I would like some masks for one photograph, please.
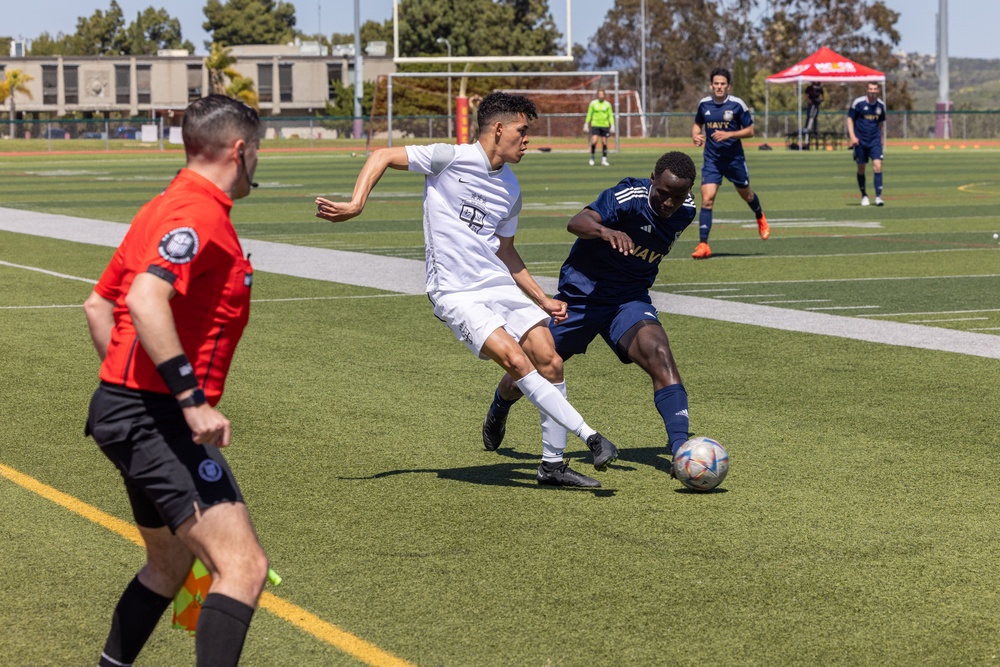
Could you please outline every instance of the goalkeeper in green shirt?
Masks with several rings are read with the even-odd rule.
[[[605,90],[599,89],[597,95],[597,99],[593,100],[589,105],[584,126],[584,132],[590,131],[590,165],[594,167],[596,144],[599,136],[602,142],[602,156],[601,165],[609,166],[607,159],[607,143],[609,135],[614,133],[614,110],[611,104],[605,100]]]

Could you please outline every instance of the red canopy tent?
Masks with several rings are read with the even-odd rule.
[[[841,83],[864,82],[885,82],[884,73],[855,62],[824,46],[800,62],[766,78],[765,145],[767,138],[767,117],[769,113],[769,84],[798,83],[798,104],[799,146],[802,142],[802,84],[814,82],[834,82]]]

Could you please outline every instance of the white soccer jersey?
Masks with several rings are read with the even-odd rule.
[[[448,292],[474,290],[490,286],[515,284],[507,268],[495,254],[500,245],[499,237],[512,237],[516,233],[521,202],[520,188],[516,177],[507,164],[492,172],[486,153],[478,142],[470,145],[437,144],[426,146],[407,146],[408,170],[425,174],[424,213],[423,221],[426,261],[426,288],[428,292]]]

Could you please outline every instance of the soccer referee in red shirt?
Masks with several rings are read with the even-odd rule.
[[[259,118],[254,109],[228,97],[213,95],[193,102],[184,113],[183,134],[187,163],[166,190],[141,209],[84,307],[92,340],[102,360],[100,383],[90,405],[86,430],[120,471],[147,554],[146,563],[125,589],[113,614],[111,629],[98,665],[102,667],[131,666],[198,556],[212,575],[211,588],[202,605],[196,631],[197,665],[205,667],[236,666],[269,565],[254,531],[238,485],[219,448],[230,445],[230,421],[217,410],[232,357],[249,315],[252,268],[244,254],[229,215],[234,200],[249,195],[257,162]]]

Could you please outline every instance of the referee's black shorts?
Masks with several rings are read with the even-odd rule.
[[[244,502],[232,472],[218,447],[195,444],[180,407],[172,396],[135,390],[102,382],[94,394],[90,405],[86,433],[93,436],[103,452],[118,468],[124,480],[136,523],[145,528],[169,527],[172,533],[199,508],[199,513],[216,504],[227,502]]]

